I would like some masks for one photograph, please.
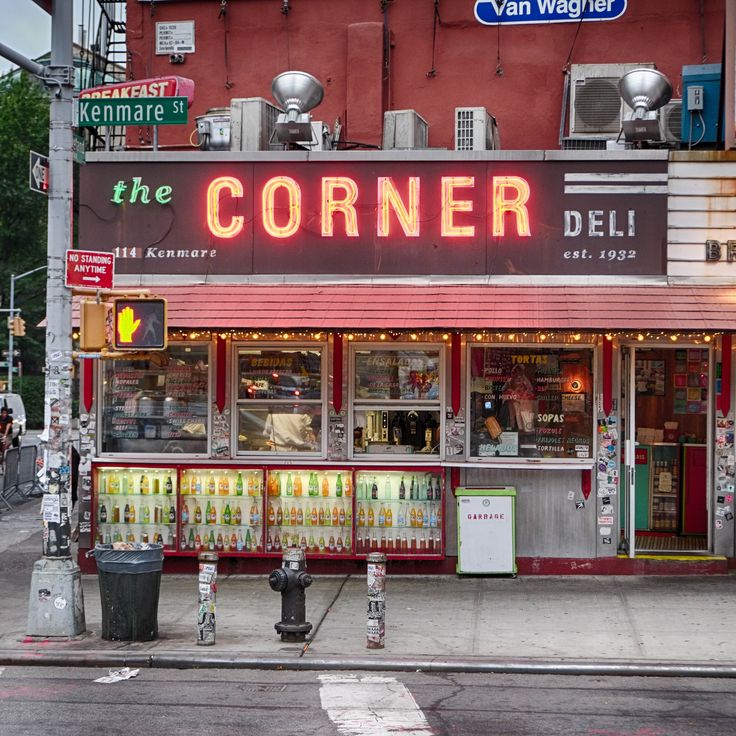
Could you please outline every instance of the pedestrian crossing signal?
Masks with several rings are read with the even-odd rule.
[[[150,299],[144,298],[114,299],[113,306],[114,336],[113,346],[115,350],[130,351],[161,350],[165,349],[167,345],[167,304],[165,299],[156,298]]]

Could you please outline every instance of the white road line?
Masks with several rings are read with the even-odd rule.
[[[423,713],[407,688],[394,677],[371,675],[341,675],[326,674],[318,676],[321,682],[320,695],[322,706],[342,736],[432,736],[432,731]]]

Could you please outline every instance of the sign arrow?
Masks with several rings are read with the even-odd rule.
[[[30,175],[29,187],[33,191],[44,194],[48,194],[49,182],[49,166],[48,157],[42,155],[34,151],[30,151],[29,173]]]
[[[80,278],[84,281],[91,281],[97,283],[101,282],[99,276],[91,277],[87,276],[83,276]]]

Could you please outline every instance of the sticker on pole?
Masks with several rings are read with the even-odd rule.
[[[79,250],[66,250],[65,286],[72,288],[111,289],[113,285],[114,269],[114,257],[113,253]]]

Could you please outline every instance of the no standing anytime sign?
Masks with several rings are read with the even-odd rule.
[[[111,289],[113,285],[114,265],[114,255],[110,253],[80,250],[66,250],[66,262],[65,285],[71,288]]]

